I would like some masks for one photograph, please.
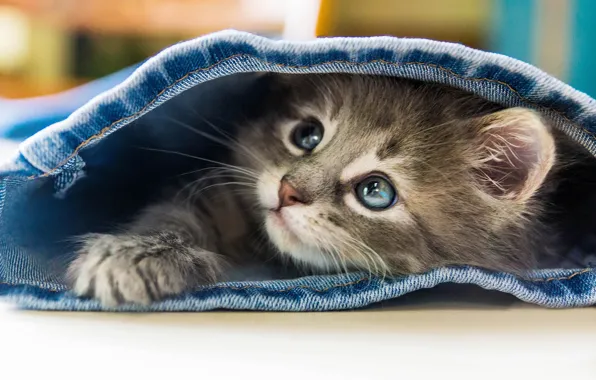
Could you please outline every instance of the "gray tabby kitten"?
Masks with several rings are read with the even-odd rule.
[[[516,272],[535,266],[538,257],[556,236],[549,231],[543,217],[549,192],[554,188],[557,161],[555,137],[538,113],[524,108],[505,109],[474,95],[449,87],[390,77],[335,75],[271,75],[270,95],[262,117],[239,129],[235,146],[220,171],[198,182],[202,185],[147,207],[119,233],[85,235],[79,254],[68,270],[77,295],[95,297],[108,306],[129,302],[145,304],[223,280],[226,266],[241,265],[251,259],[277,254],[316,272],[363,270],[380,275],[419,273],[439,266],[463,264]],[[265,237],[269,248],[258,248],[258,237]]]

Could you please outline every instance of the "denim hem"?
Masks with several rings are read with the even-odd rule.
[[[360,273],[354,273],[347,275],[315,276],[292,280],[279,281],[227,283],[202,287],[192,293],[155,303],[150,306],[134,305],[124,305],[114,308],[104,308],[95,300],[81,299],[64,290],[45,289],[29,285],[12,285],[0,283],[0,295],[26,309],[108,311],[144,312],[149,311],[202,311],[218,309],[246,310],[315,311],[351,309],[365,307],[373,303],[397,297],[424,288],[431,288],[442,283],[449,282],[463,284],[475,284],[485,289],[506,292],[511,294],[523,301],[550,308],[584,307],[596,304],[596,292],[592,291],[579,298],[569,297],[574,284],[565,284],[565,281],[584,282],[596,282],[596,272],[592,267],[581,270],[568,270],[566,275],[549,277],[546,270],[543,278],[525,279],[501,273],[493,273],[477,268],[440,268],[423,274],[387,279],[372,278]],[[541,283],[548,283],[548,288],[553,298],[537,296],[532,290]],[[331,302],[311,302],[319,297]],[[570,302],[564,303],[560,302],[560,298],[570,298]],[[495,282],[491,279],[496,276],[501,281]],[[304,303],[308,303],[309,307],[304,307]],[[278,307],[270,307],[273,303]]]
[[[296,66],[277,64],[274,66],[289,69],[308,70],[317,67],[337,64],[359,66],[365,66],[380,63],[386,65],[398,67],[413,65],[417,65],[440,70],[456,78],[472,82],[489,82],[501,85],[505,87],[519,98],[522,102],[539,110],[555,113],[565,120],[569,125],[584,133],[592,139],[596,140],[596,133],[589,130],[578,124],[564,114],[562,111],[544,106],[524,96],[508,83],[499,80],[488,78],[471,78],[460,75],[449,69],[435,64],[420,62],[408,62],[398,63],[387,61],[380,59],[377,59],[365,62],[354,62],[338,60],[325,62],[310,66]],[[29,176],[28,179],[33,179],[50,176],[60,170],[71,160],[76,157],[77,153],[86,146],[102,138],[108,133],[113,131],[115,126],[119,124],[124,123],[121,127],[137,119],[150,110],[163,94],[179,85],[192,75],[204,71],[209,71],[228,61],[247,59],[256,60],[266,66],[271,65],[267,62],[246,54],[236,54],[219,61],[210,66],[194,70],[186,74],[161,91],[141,109],[133,114],[125,116],[113,122],[109,125],[101,129],[98,133],[91,136],[86,139],[80,144],[63,160],[55,167],[40,174]],[[592,151],[592,144],[586,144],[580,141],[588,150]]]

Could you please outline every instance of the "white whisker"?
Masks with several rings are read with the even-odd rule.
[[[232,136],[221,129],[204,117],[194,110],[190,110],[206,124],[218,133],[235,145],[235,147],[239,148],[246,154],[254,159],[258,162],[265,168],[268,166],[266,162],[252,150],[241,143]],[[233,150],[234,150],[232,146],[228,145],[224,145]],[[210,135],[205,133],[201,131],[201,133],[205,135],[210,136]]]
[[[211,163],[225,167],[239,170],[249,174],[257,175],[258,173],[246,168],[243,168],[233,165],[210,159],[192,155],[187,153],[162,149],[154,148],[140,147],[138,148],[144,150],[157,152],[170,154],[177,155],[188,158],[206,162]]]

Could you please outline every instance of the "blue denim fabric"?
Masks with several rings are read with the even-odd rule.
[[[459,45],[422,40],[385,37],[323,39],[312,42],[275,41],[236,31],[224,31],[173,46],[146,62],[121,84],[95,98],[77,110],[67,119],[42,130],[21,144],[18,156],[0,166],[0,294],[24,308],[60,310],[102,310],[96,301],[79,299],[69,293],[63,279],[65,263],[73,251],[67,238],[90,230],[99,224],[114,222],[113,206],[143,201],[135,196],[127,196],[134,186],[151,186],[142,181],[160,170],[157,161],[139,171],[147,170],[134,181],[136,162],[126,155],[130,143],[156,131],[146,126],[162,111],[185,97],[180,94],[198,91],[195,96],[206,109],[215,109],[209,102],[217,98],[216,78],[226,78],[232,74],[256,72],[315,73],[339,72],[398,76],[442,83],[468,90],[505,105],[535,108],[548,115],[557,126],[596,155],[596,101],[531,66],[504,56],[473,50]],[[484,288],[510,293],[525,301],[548,307],[574,307],[596,304],[596,272],[592,267],[536,270],[520,277],[468,267],[436,269],[428,273],[395,278],[370,278],[364,273],[327,276],[314,276],[290,280],[242,281],[206,286],[191,294],[145,307],[128,305],[117,309],[125,311],[209,310],[219,308],[233,309],[297,311],[350,309],[397,297],[409,292],[447,282],[476,284]],[[176,134],[170,127],[162,125],[160,140]],[[226,104],[234,104],[231,96]],[[179,95],[174,102],[165,102]]]

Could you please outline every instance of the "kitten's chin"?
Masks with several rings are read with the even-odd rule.
[[[266,218],[266,230],[271,240],[281,252],[290,252],[300,248],[303,244],[299,238],[288,226],[286,222],[279,212],[269,211]]]
[[[267,215],[265,223],[267,233],[270,240],[282,254],[285,254],[297,262],[306,265],[311,269],[322,271],[331,271],[336,269],[334,263],[328,255],[315,247],[301,240],[301,236],[294,232],[288,225],[286,220],[279,213],[270,211]]]

